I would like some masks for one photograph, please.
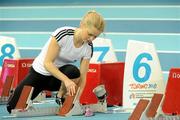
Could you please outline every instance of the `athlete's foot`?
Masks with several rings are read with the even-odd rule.
[[[63,104],[65,100],[66,99],[62,97],[58,97],[56,94],[56,100],[55,101],[61,108]]]
[[[6,107],[8,112],[11,113],[12,107],[11,106],[7,104],[7,106]]]

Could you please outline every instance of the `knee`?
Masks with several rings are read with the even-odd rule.
[[[80,71],[76,66],[68,64],[69,65],[65,65],[59,68],[59,70],[63,73],[70,79],[78,79],[80,76]]]

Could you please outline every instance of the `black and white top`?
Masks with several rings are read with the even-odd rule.
[[[55,37],[61,49],[57,58],[55,59],[54,64],[55,66],[60,67],[67,64],[70,64],[79,60],[84,59],[90,59],[92,56],[93,49],[92,44],[86,43],[84,43],[81,47],[77,48],[74,45],[74,30],[77,28],[73,27],[65,26],[66,27],[62,27],[55,30],[51,35]],[[51,36],[50,38],[45,45],[38,56],[35,59],[32,65],[32,66],[36,72],[37,72],[44,75],[51,75],[44,67],[43,63],[45,58],[45,56],[47,52],[49,44],[51,40]]]

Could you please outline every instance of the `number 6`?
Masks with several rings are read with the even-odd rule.
[[[138,82],[144,82],[148,80],[150,76],[151,72],[151,68],[149,64],[141,62],[142,59],[145,58],[148,60],[152,60],[152,56],[148,53],[143,53],[139,55],[136,59],[133,66],[133,75],[134,79]],[[146,72],[145,71],[145,75],[142,77],[140,77],[138,73],[140,68],[143,67],[144,67]]]

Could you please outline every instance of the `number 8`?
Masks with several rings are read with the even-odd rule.
[[[11,44],[4,44],[1,49],[2,56],[1,54],[0,59],[0,66],[2,66],[3,61],[5,57],[12,58],[13,58],[13,54],[15,51],[15,47]],[[7,48],[10,48],[10,51],[6,51]]]

